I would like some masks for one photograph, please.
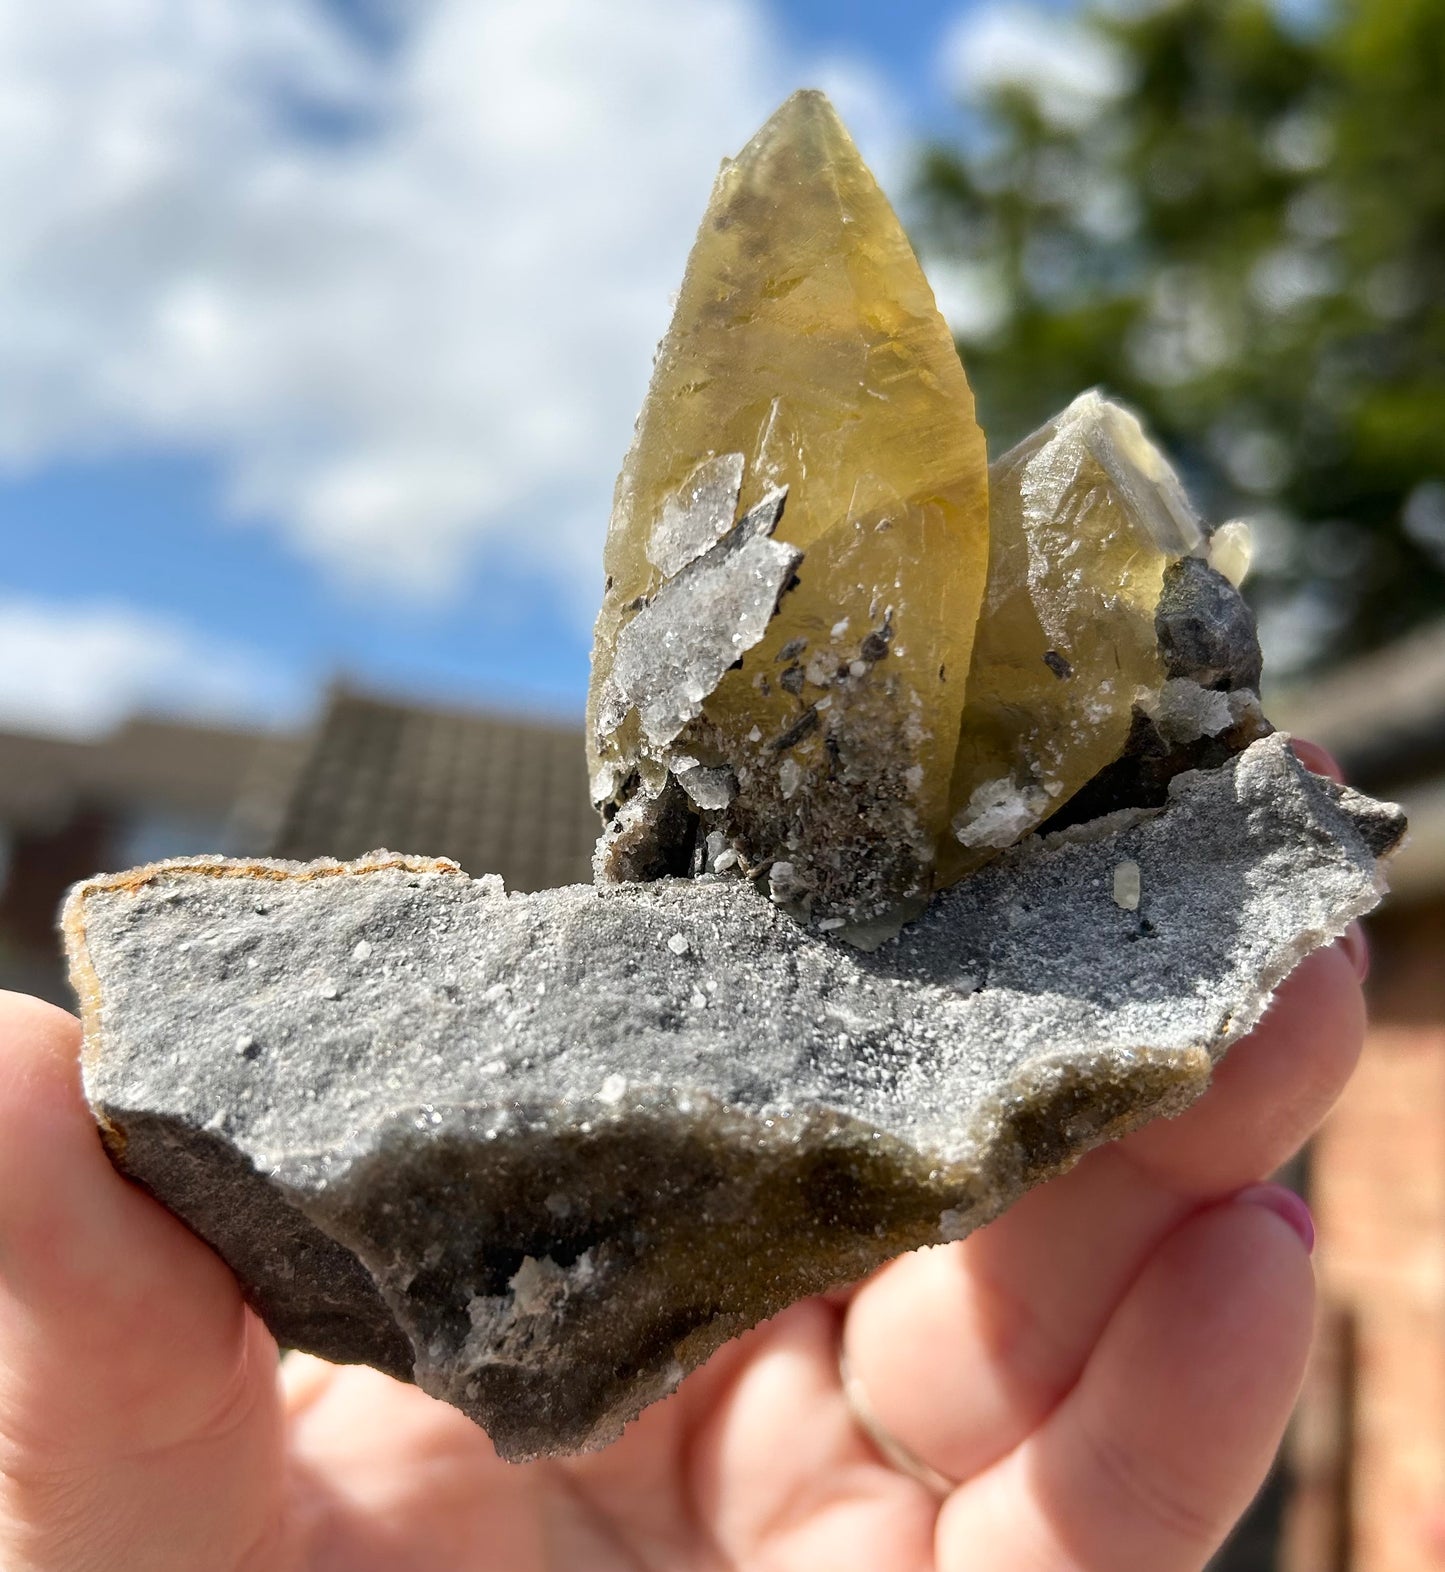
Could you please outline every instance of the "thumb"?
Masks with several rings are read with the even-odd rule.
[[[19,1572],[60,1572],[105,1566],[153,1572],[284,1568],[282,1455],[275,1344],[241,1298],[236,1282],[219,1258],[153,1199],[115,1173],[103,1150],[79,1085],[77,1023],[62,1011],[16,995],[0,993],[0,1564]]]

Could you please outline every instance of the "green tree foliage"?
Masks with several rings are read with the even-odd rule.
[[[1252,591],[1284,664],[1324,663],[1388,639],[1445,608],[1445,0],[1341,0],[1307,28],[1289,26],[1265,0],[1181,0],[1128,7],[1119,1],[1058,22],[1110,77],[1092,99],[1057,102],[1041,80],[992,81],[960,146],[932,151],[921,177],[923,241],[963,302],[959,341],[995,453],[1095,383],[1139,408],[1179,462],[1211,516],[1255,519],[1261,550]]]

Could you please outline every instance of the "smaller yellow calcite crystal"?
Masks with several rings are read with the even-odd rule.
[[[987,558],[987,476],[984,443],[957,350],[899,222],[826,98],[797,93],[719,175],[620,479],[605,554],[607,590],[596,628],[588,732],[593,797],[610,821],[599,852],[600,877],[626,879],[689,871],[741,871],[797,912],[834,926],[875,920],[932,890],[937,845],[948,836],[950,778]]]
[[[1208,542],[1177,477],[1131,413],[1090,391],[991,467],[991,554],[987,589],[974,650],[951,788],[952,836],[940,854],[940,883],[958,878],[1039,825],[1125,750],[1136,707],[1150,712],[1166,679],[1154,619],[1170,562],[1206,551]]]

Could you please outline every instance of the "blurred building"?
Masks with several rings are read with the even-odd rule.
[[[57,904],[70,882],[94,873],[181,853],[218,848],[224,842],[237,795],[267,743],[260,734],[139,719],[93,743],[22,734],[0,734],[0,985],[68,1003],[55,936]]]
[[[356,857],[378,848],[452,857],[470,872],[498,872],[510,889],[531,890],[590,879],[590,855],[599,824],[588,800],[580,726],[402,703],[335,689],[314,727],[294,735],[226,730],[155,720],[134,720],[111,736],[90,743],[0,732],[0,985],[69,1003],[55,938],[55,913],[67,887],[78,878],[172,856],[221,851],[234,856]]]
[[[1410,838],[1391,866],[1391,901],[1371,919],[1370,1033],[1359,1070],[1311,1149],[1309,1189],[1320,1233],[1316,1259],[1323,1305],[1314,1362],[1292,1440],[1293,1495],[1288,1509],[1281,1572],[1436,1572],[1445,1565],[1445,626],[1443,622],[1349,666],[1330,679],[1270,708],[1279,723],[1330,748],[1359,787],[1403,803],[1411,819]]]
[[[335,690],[317,727],[296,745],[272,750],[237,804],[232,823],[232,841],[284,858],[357,857],[378,848],[451,857],[470,873],[500,873],[508,889],[530,891],[591,880],[591,855],[601,823],[589,800],[581,726],[408,704]]]

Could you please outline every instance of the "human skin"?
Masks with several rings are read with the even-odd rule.
[[[10,1572],[644,1572],[1200,1572],[1264,1477],[1296,1393],[1309,1343],[1313,1289],[1302,1206],[1263,1179],[1304,1142],[1343,1088],[1363,1040],[1363,939],[1355,932],[1302,964],[1193,1109],[1095,1152],[965,1242],[901,1257],[852,1290],[800,1303],[726,1347],[602,1453],[519,1466],[499,1462],[482,1432],[456,1411],[373,1371],[277,1352],[223,1263],[176,1219],[110,1167],[79,1088],[77,1023],[49,1005],[0,993],[0,1563]],[[838,1373],[840,1346],[885,1428],[957,1486],[943,1500],[877,1454],[844,1400]]]

